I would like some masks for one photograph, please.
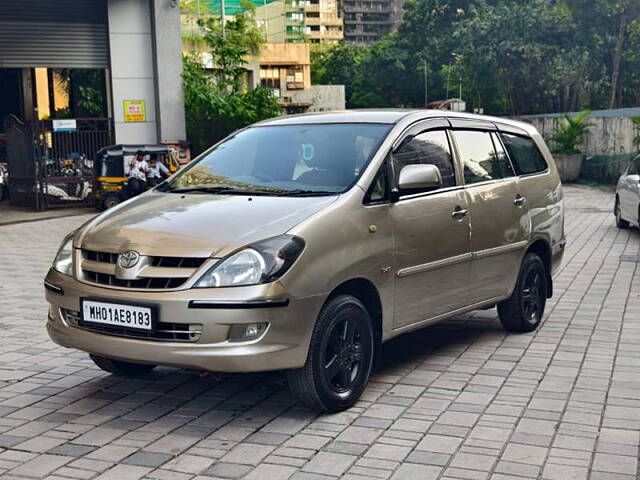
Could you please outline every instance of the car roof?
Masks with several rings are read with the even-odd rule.
[[[455,112],[443,110],[421,109],[356,109],[350,110],[311,113],[283,116],[265,120],[254,125],[261,126],[316,124],[364,123],[395,124],[403,120],[416,121],[437,117],[471,119],[488,121],[519,128],[531,133],[535,132],[535,128],[531,125],[524,122],[512,120],[508,118],[479,115],[461,112]]]

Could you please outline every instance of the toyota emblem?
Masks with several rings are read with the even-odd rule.
[[[138,262],[140,258],[140,254],[138,252],[131,250],[132,251],[127,251],[120,254],[118,258],[118,262],[121,267],[126,269],[134,267]]]

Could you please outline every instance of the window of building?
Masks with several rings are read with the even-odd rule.
[[[289,90],[304,89],[304,75],[302,66],[291,66],[286,68],[286,75],[287,89]]]
[[[287,20],[297,22],[303,22],[304,20],[304,14],[301,12],[287,12],[286,16]]]
[[[455,175],[451,152],[446,132],[443,130],[433,130],[421,133],[404,141],[403,143],[393,155],[394,171],[397,185],[401,169],[407,165],[418,164],[432,164],[438,167],[442,177],[443,187],[447,187],[456,186]]]
[[[260,84],[270,90],[278,97],[280,96],[280,71],[279,67],[264,66],[260,68]]]
[[[547,164],[543,156],[535,143],[532,139],[526,137],[503,133],[502,138],[507,150],[516,170],[519,175],[537,173],[547,170]]]

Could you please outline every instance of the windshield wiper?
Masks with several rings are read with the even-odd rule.
[[[166,190],[171,193],[189,193],[196,192],[216,194],[245,195],[275,195],[277,192],[262,190],[244,190],[231,187],[212,187],[201,186],[197,187],[188,187]]]
[[[301,197],[308,196],[319,196],[336,195],[340,192],[324,191],[311,190],[297,189],[291,190],[284,190],[276,194],[279,196],[297,196]]]

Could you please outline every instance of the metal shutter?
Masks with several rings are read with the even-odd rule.
[[[0,0],[0,68],[46,67],[57,68],[108,68],[109,59],[106,0]]]

